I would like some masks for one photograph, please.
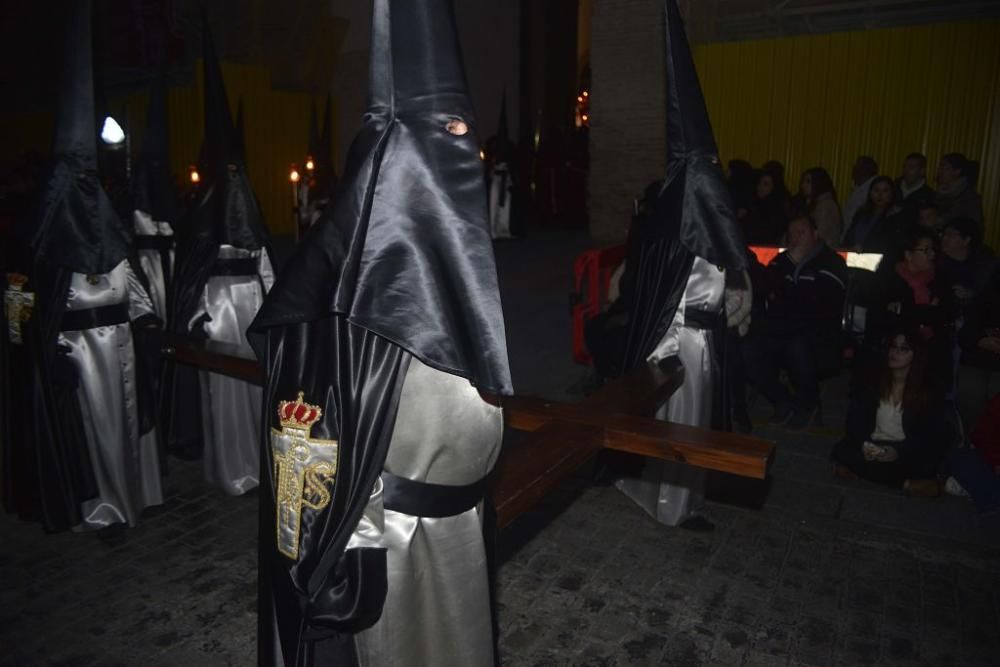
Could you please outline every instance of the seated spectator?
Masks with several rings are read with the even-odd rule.
[[[880,267],[877,278],[866,300],[868,308],[866,336],[870,343],[882,340],[890,330],[897,330],[903,327],[919,330],[926,340],[942,340],[954,321],[953,298],[935,278],[935,239],[933,234],[920,228],[910,233],[900,258],[895,264],[884,269]]]
[[[804,215],[812,219],[816,226],[820,239],[829,247],[835,249],[839,247],[843,231],[843,219],[831,178],[826,170],[820,166],[806,170],[802,175],[797,200],[792,207],[792,216]]]
[[[775,407],[774,423],[782,423],[794,430],[806,429],[811,423],[819,406],[819,379],[823,374],[839,367],[841,351],[841,321],[845,291],[846,267],[844,260],[820,240],[815,224],[810,218],[801,217],[791,220],[788,229],[788,249],[773,259],[766,269],[764,281],[766,317],[752,325],[759,349],[753,360],[752,374],[759,390]],[[794,394],[779,381],[781,370],[787,371]]]
[[[895,195],[893,181],[887,176],[877,176],[871,183],[868,199],[855,215],[840,246],[858,251],[879,252],[898,242],[898,237],[902,232],[903,222],[895,205]]]
[[[934,198],[934,191],[926,184],[926,176],[927,160],[926,156],[920,153],[911,153],[905,158],[900,178],[896,182],[896,201],[908,219],[914,219],[919,206],[925,203],[932,203]]]
[[[889,486],[907,488],[915,492],[922,492],[930,486],[932,495],[936,495],[936,480],[948,442],[948,428],[942,416],[943,398],[930,389],[927,349],[921,334],[912,331],[906,333],[892,332],[878,361],[869,372],[870,377],[857,384],[849,405],[845,437],[832,448],[831,456],[838,476],[851,478],[855,476]]]
[[[978,175],[978,164],[970,160],[960,153],[950,153],[942,157],[936,172],[937,190],[935,202],[944,221],[952,217],[967,217],[981,225],[983,220],[982,198],[975,188],[975,182]]]
[[[1000,509],[1000,392],[988,402],[969,438],[972,447],[955,448],[949,457],[949,471],[952,477],[945,488],[953,493],[952,480],[958,485],[960,489],[970,496],[981,513]]]
[[[993,272],[996,260],[992,251],[982,244],[978,225],[970,218],[954,217],[945,222],[940,238],[941,252],[937,259],[937,270],[944,287],[952,291],[960,307],[964,308],[985,288]]]
[[[783,171],[778,164],[776,168],[774,163],[768,163],[757,175],[753,193],[743,222],[746,241],[751,244],[759,244],[778,245],[787,226],[788,194],[782,177]]]
[[[985,403],[993,396],[1000,392],[1000,268],[995,268],[989,282],[965,310],[964,323],[958,335],[961,352],[957,386],[957,405],[964,424],[969,428],[976,423]]]
[[[850,227],[857,213],[869,199],[869,194],[871,186],[879,172],[877,162],[870,156],[859,156],[856,160],[852,169],[852,178],[854,186],[844,203],[843,210],[843,219],[842,223],[845,230]]]

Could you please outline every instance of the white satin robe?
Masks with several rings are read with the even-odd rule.
[[[131,326],[127,323],[61,332],[58,339],[59,345],[69,349],[69,358],[80,374],[77,394],[83,417],[83,425],[99,496],[83,502],[81,529],[99,529],[119,522],[135,527],[143,508],[163,503],[155,428],[140,438],[135,354]],[[123,260],[110,273],[90,276],[73,273],[68,291],[66,311],[77,311],[123,303],[127,305],[130,321],[153,312],[153,305],[147,293],[127,262]]]
[[[139,248],[137,252],[140,266],[145,274],[149,285],[149,294],[157,315],[164,324],[167,320],[167,308],[166,304],[168,287],[164,273],[160,250]],[[174,234],[171,225],[167,222],[154,220],[148,213],[135,209],[133,217],[135,234],[145,236],[159,236],[173,238]],[[175,252],[172,248],[168,253],[170,271],[174,270]]]
[[[481,519],[481,504],[455,516],[436,518],[419,517],[383,509],[380,484],[347,547],[382,547],[387,549],[388,593],[380,621],[355,637],[361,664],[370,667],[439,666],[490,667],[494,664],[492,623],[487,565]],[[485,402],[468,380],[430,368],[413,357],[403,384],[397,417],[384,470],[396,476],[427,483],[461,486],[475,483],[489,473],[499,455],[503,430],[502,410]]]
[[[203,453],[205,479],[231,495],[242,495],[259,484],[259,454],[262,388],[247,382],[217,373],[202,371],[200,377],[202,395]],[[257,261],[257,274],[252,276],[211,276],[203,292],[201,307],[192,319],[192,324],[207,313],[210,319],[203,327],[210,340],[238,345],[247,356],[253,356],[245,333],[262,304],[264,296],[274,283],[273,271],[266,250],[249,251],[223,244],[217,256],[222,260],[251,258]]]
[[[711,424],[714,392],[713,381],[718,376],[711,331],[684,326],[684,312],[690,308],[721,313],[724,307],[725,273],[702,258],[696,257],[682,298],[669,329],[647,360],[655,362],[674,355],[679,357],[685,372],[683,383],[656,415],[657,419],[694,426],[709,428]],[[671,526],[676,526],[697,512],[704,500],[704,470],[683,464],[651,459],[646,462],[640,478],[627,478],[618,481],[616,486],[659,522]]]

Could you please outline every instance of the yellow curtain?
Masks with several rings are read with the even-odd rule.
[[[997,248],[1000,242],[1000,21],[992,20],[728,43],[703,44],[695,48],[695,57],[723,161],[742,157],[757,166],[772,158],[784,162],[789,188],[795,192],[801,171],[812,166],[824,166],[832,176],[842,203],[852,188],[850,173],[855,157],[864,154],[875,156],[881,172],[898,177],[906,153],[921,152],[929,157],[928,179],[932,188],[935,167],[942,154],[958,151],[981,163],[978,189],[983,194],[986,241]]]

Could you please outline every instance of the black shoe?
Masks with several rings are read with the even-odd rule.
[[[695,515],[686,519],[679,524],[679,527],[686,530],[690,530],[694,532],[710,532],[714,530],[715,526],[711,521],[700,515]]]

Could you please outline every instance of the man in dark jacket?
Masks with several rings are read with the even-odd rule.
[[[774,422],[799,430],[807,428],[815,416],[818,406],[818,384],[820,375],[835,368],[839,362],[841,321],[847,274],[845,261],[819,239],[815,223],[807,216],[791,220],[788,229],[789,248],[771,261],[765,272],[766,317],[756,325],[761,350],[756,356],[756,380],[758,389],[775,407]],[[778,380],[782,368],[788,373],[794,394]]]
[[[923,203],[932,202],[934,197],[934,192],[926,183],[927,160],[926,156],[920,153],[911,153],[905,157],[901,176],[896,182],[896,202],[903,210],[909,221],[915,220],[918,207]]]

